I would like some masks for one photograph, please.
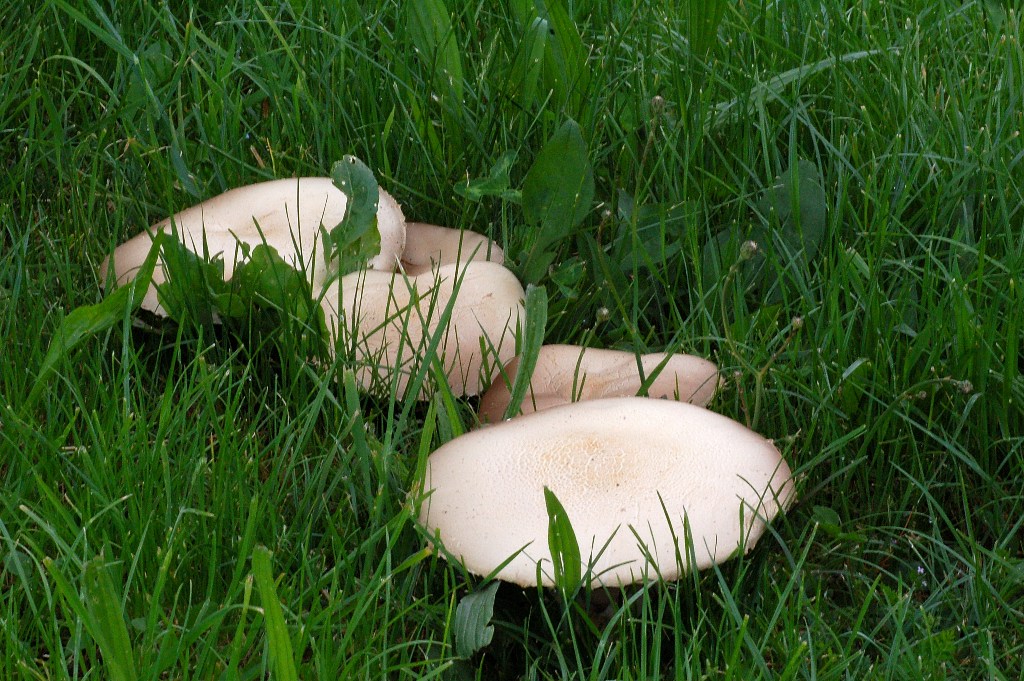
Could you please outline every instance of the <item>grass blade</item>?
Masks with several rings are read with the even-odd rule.
[[[523,400],[529,387],[540,349],[544,339],[547,317],[548,304],[546,291],[543,287],[529,286],[526,293],[525,310],[526,327],[523,336],[523,345],[520,352],[519,364],[510,395],[510,401],[504,415],[506,419],[518,415]]]
[[[255,549],[252,556],[252,569],[262,604],[269,651],[274,677],[277,681],[297,681],[298,677],[295,667],[292,645],[278,597],[272,573],[271,560],[272,553],[265,547],[261,546]]]
[[[553,564],[553,576],[556,587],[567,595],[573,592],[580,584],[582,577],[582,563],[579,544],[567,513],[555,494],[545,486],[544,490],[545,502],[549,521],[548,530],[548,542]]]

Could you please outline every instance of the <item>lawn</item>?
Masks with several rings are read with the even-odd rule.
[[[713,2],[549,0],[309,3],[0,2],[0,387],[0,679],[442,679],[1019,678],[1024,646],[1024,152],[1024,51],[1013,3],[940,0],[726,1],[716,28]],[[476,425],[475,400],[436,395],[424,402],[356,390],[351,357],[326,362],[297,353],[282,331],[265,344],[243,343],[215,329],[169,325],[156,335],[135,328],[130,307],[60,361],[46,383],[37,383],[51,340],[68,312],[104,298],[98,264],[117,244],[172,213],[234,187],[274,178],[324,175],[347,153],[362,159],[412,219],[484,233],[503,244],[512,270],[548,297],[544,342],[697,354],[717,362],[724,384],[710,407],[773,439],[795,472],[799,499],[747,555],[674,583],[629,588],[597,617],[589,594],[492,585],[429,549],[411,497],[429,452]],[[526,177],[556,178],[582,165],[594,174],[593,197],[570,222],[551,225],[531,218]],[[582,152],[553,167],[541,152],[572,121],[581,130]],[[484,614],[493,595],[493,617],[469,627],[466,613]]]

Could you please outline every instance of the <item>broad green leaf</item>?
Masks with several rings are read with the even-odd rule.
[[[579,545],[567,513],[555,494],[545,486],[544,491],[545,501],[548,517],[548,544],[553,563],[553,576],[556,588],[568,595],[580,585],[582,578],[582,563]]]
[[[573,301],[578,299],[584,286],[583,282],[586,275],[586,262],[578,256],[573,256],[560,262],[558,266],[551,273],[550,277],[552,282],[558,290],[560,297],[565,301]]]
[[[304,320],[311,318],[317,310],[321,309],[312,298],[311,288],[306,277],[283,259],[274,248],[266,245],[259,245],[252,249],[250,258],[236,267],[231,282],[234,296],[241,292],[243,301],[266,305]]]
[[[135,662],[128,635],[127,626],[121,604],[121,596],[117,593],[105,562],[100,557],[87,562],[84,567],[84,599],[50,557],[42,561],[54,583],[56,592],[62,597],[72,614],[80,620],[99,648],[107,673],[106,677],[115,681],[134,681],[137,677]]]
[[[197,255],[171,233],[162,241],[161,254],[166,281],[156,286],[159,302],[169,317],[182,324],[193,324],[197,326],[209,326],[216,321],[226,302],[230,290],[224,278],[224,262],[220,255],[211,259],[207,246],[203,244],[204,255]],[[239,256],[247,257],[249,249],[247,245],[239,243]],[[230,316],[240,316],[244,310],[224,310]]]
[[[646,204],[633,209],[627,200],[624,206],[623,196],[620,192],[619,214],[629,214],[624,220],[624,228],[619,230],[611,251],[619,261],[622,271],[630,273],[643,269],[662,272],[668,263],[682,251],[687,230],[696,223],[697,207],[695,202]]]
[[[519,350],[519,363],[504,418],[511,418],[519,414],[521,404],[527,393],[536,364],[540,348],[543,343],[547,320],[547,310],[548,302],[545,287],[529,285],[526,290],[525,311],[525,329],[523,335],[522,346]]]
[[[498,196],[508,200],[519,201],[521,197],[519,193],[510,188],[511,183],[509,173],[516,156],[516,151],[506,151],[492,166],[487,177],[467,180],[465,184],[459,184],[454,187],[456,193],[463,197],[478,203],[483,197]]]
[[[589,79],[587,60],[588,51],[563,0],[516,0],[512,8],[523,31],[523,39],[518,47],[509,78],[510,95],[520,106],[527,108],[551,96],[557,106],[576,105]]]
[[[177,134],[172,127],[171,131],[170,156],[172,168],[174,169],[176,177],[181,186],[193,197],[197,197],[201,196],[201,192],[193,174],[189,169],[180,143],[177,138]],[[168,126],[171,123],[167,121]]]
[[[144,262],[131,282],[112,291],[99,303],[77,308],[68,314],[58,328],[39,369],[36,380],[28,398],[28,405],[35,403],[59,363],[67,359],[73,349],[83,341],[105,331],[124,319],[126,307],[133,312],[139,309],[145,294],[150,285],[161,247],[166,239],[163,234],[158,234]]]
[[[740,252],[743,242],[752,241],[757,244],[756,252],[739,266],[731,286],[737,287],[746,294],[761,296],[764,304],[776,304],[782,301],[782,285],[786,282],[779,276],[783,271],[805,267],[816,257],[825,236],[827,227],[826,198],[817,168],[810,161],[800,160],[795,168],[790,168],[767,189],[756,206],[762,223],[750,226],[746,231],[726,230],[715,235],[703,248],[703,280],[705,291],[722,282],[730,267],[741,262]]]
[[[418,0],[406,4],[408,32],[421,60],[432,70],[431,82],[435,91],[442,96],[450,95],[457,104],[463,100],[463,74],[461,58],[447,6],[443,0]]]
[[[521,254],[521,263],[519,269],[522,279],[529,283],[540,282],[550,271],[556,255],[556,246],[547,242],[542,242],[538,239],[534,246],[528,251]]]
[[[546,271],[536,263],[545,259],[550,263],[552,247],[571,234],[573,229],[582,222],[592,204],[595,187],[588,151],[579,126],[575,121],[569,120],[545,143],[524,179],[522,194],[523,211],[527,222],[540,228],[526,261],[524,277],[535,284]]]
[[[252,554],[252,571],[261,600],[272,670],[275,681],[297,681],[298,677],[295,666],[292,644],[284,618],[272,573],[271,560],[272,554],[266,547],[258,546]]]
[[[99,557],[86,563],[84,572],[85,594],[84,605],[90,616],[92,627],[89,633],[96,641],[99,647],[109,674],[108,678],[114,681],[134,681],[137,677],[134,658],[121,601],[121,594],[116,590],[108,568],[103,558]]]
[[[379,188],[372,171],[359,159],[349,154],[332,166],[331,177],[334,185],[344,193],[348,199],[345,215],[341,222],[330,230],[329,234],[332,251],[349,251],[358,244],[365,244],[364,237],[369,233],[376,232],[376,219],[379,197]]]
[[[838,513],[831,508],[818,505],[815,505],[812,510],[812,520],[823,531],[828,535],[841,541],[861,542],[867,541],[867,537],[860,533],[854,532],[850,532],[843,530],[843,523]]]
[[[837,512],[830,508],[818,505],[815,505],[812,510],[812,520],[816,523],[826,528],[831,528],[838,530],[842,523],[840,517]]]
[[[150,106],[152,98],[150,93],[168,84],[174,74],[175,67],[174,52],[169,42],[162,39],[148,45],[137,53],[138,67],[129,71],[128,84],[123,100],[125,109],[124,115],[133,118],[139,116],[140,111]]]
[[[493,616],[495,598],[500,582],[494,581],[482,590],[469,594],[460,601],[456,609],[453,628],[456,653],[460,658],[468,658],[489,644],[493,638],[494,628],[490,623]]]
[[[519,45],[510,72],[508,82],[508,93],[511,99],[524,109],[530,109],[537,100],[541,75],[543,71],[549,33],[548,22],[536,16],[527,28]]]
[[[544,60],[544,90],[552,92],[555,102],[561,106],[578,103],[579,95],[585,89],[589,76],[587,61],[587,50],[563,0],[534,0],[539,16],[546,21],[550,37]]]
[[[588,151],[579,126],[575,121],[569,120],[560,127],[539,152],[524,181],[523,190],[523,210],[528,223],[542,227],[548,240],[559,239],[569,234],[573,228],[582,222],[591,205],[594,194],[594,179]]]
[[[306,354],[319,355],[327,336],[327,328],[323,310],[313,298],[311,287],[306,277],[288,263],[271,246],[259,245],[252,249],[250,258],[236,267],[230,284],[231,293],[217,299],[222,318],[227,318],[229,311],[234,319],[241,321],[240,330],[253,329],[264,332],[279,329],[290,331]]]
[[[796,168],[789,168],[770,188],[758,204],[758,209],[770,229],[775,227],[784,247],[793,254],[802,251],[804,260],[811,261],[817,254],[827,226],[826,199],[819,171],[814,164],[806,160],[799,160]]]
[[[984,0],[983,5],[986,14],[997,33],[1001,31],[1006,22],[1007,13],[1007,9],[1004,5],[1010,5],[1009,0]]]

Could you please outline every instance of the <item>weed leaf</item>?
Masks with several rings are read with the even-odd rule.
[[[535,4],[540,17],[547,25],[547,30],[553,39],[548,42],[548,49],[544,59],[544,80],[545,90],[551,92],[556,103],[561,106],[576,104],[589,76],[587,68],[587,50],[565,5],[561,0],[537,0]]]
[[[114,681],[133,681],[138,678],[120,598],[115,588],[106,565],[101,556],[86,563],[84,570],[84,600],[52,559],[46,558],[43,563],[54,582],[57,591],[62,597],[71,611],[82,623],[99,648],[110,679]]]
[[[529,109],[537,100],[539,83],[543,68],[543,62],[546,51],[549,32],[547,22],[538,17],[532,20],[519,44],[509,75],[507,88],[510,98],[524,109]]]
[[[443,0],[419,0],[406,4],[408,29],[411,40],[425,66],[432,69],[431,80],[434,90],[442,96],[449,94],[456,104],[463,101],[463,74],[461,58],[448,10]]]
[[[372,171],[359,159],[349,154],[332,166],[331,177],[334,185],[344,193],[348,199],[345,215],[341,222],[329,232],[330,258],[337,252],[354,255],[363,250],[368,244],[364,237],[376,233],[376,219],[379,197],[379,188]],[[347,273],[348,269],[343,267],[341,273]],[[365,264],[359,263],[356,268]]]
[[[778,237],[789,252],[795,254],[802,251],[805,262],[813,260],[825,235],[826,223],[826,199],[819,171],[811,161],[800,159],[796,168],[790,167],[769,189],[759,202],[757,208],[769,229],[776,228]]]
[[[453,631],[456,653],[460,658],[468,658],[491,643],[494,633],[494,627],[490,624],[493,614],[495,598],[500,582],[494,581],[483,589],[465,596],[458,604],[455,615]]]
[[[540,228],[527,260],[524,277],[533,284],[540,279],[546,269],[537,265],[538,260],[560,241],[570,235],[573,229],[582,222],[592,203],[595,189],[593,171],[579,125],[574,120],[567,120],[544,145],[525,177],[522,193],[523,212],[527,222]]]
[[[483,198],[496,196],[517,202],[520,200],[520,194],[510,188],[510,180],[509,171],[516,157],[516,151],[508,151],[501,155],[491,168],[487,177],[484,177],[468,180],[463,184],[457,184],[454,188],[457,194],[471,201],[478,202]]]
[[[544,145],[524,179],[523,192],[523,210],[528,223],[541,226],[545,233],[544,237],[550,241],[567,236],[571,229],[581,223],[589,209],[594,195],[594,180],[588,152],[579,126],[574,120],[567,120]]]
[[[220,312],[229,312],[228,316],[242,316],[243,310],[232,308],[228,285],[225,281],[223,253],[212,257],[205,243],[203,245],[204,256],[197,255],[173,235],[163,240],[161,252],[166,281],[156,286],[160,304],[170,317],[180,323],[194,324],[198,326],[209,326],[217,320]],[[242,258],[248,257],[248,246],[239,242],[237,247]]]
[[[161,234],[155,238],[149,253],[131,283],[115,289],[97,304],[78,307],[67,315],[58,328],[39,369],[36,380],[28,398],[28,405],[34,404],[59,363],[67,358],[73,349],[83,341],[107,330],[123,319],[127,308],[134,312],[140,307],[145,293],[150,285],[161,245],[165,240]]]
[[[827,223],[826,199],[820,175],[815,165],[805,160],[800,160],[795,167],[791,167],[768,188],[755,207],[761,222],[749,227],[745,233],[735,230],[723,230],[710,239],[703,250],[703,283],[706,292],[723,280],[730,267],[739,262],[742,242],[749,240],[757,243],[757,251],[736,273],[736,286],[747,295],[763,295],[765,305],[782,303],[783,282],[782,274],[804,268],[814,260],[826,235]],[[769,262],[769,253],[775,263]]]
[[[511,4],[524,36],[518,47],[509,78],[509,94],[522,108],[528,108],[550,96],[555,104],[560,107],[568,105],[575,109],[589,80],[587,60],[588,51],[563,0],[517,0]]]

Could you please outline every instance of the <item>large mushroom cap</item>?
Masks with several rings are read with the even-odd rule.
[[[109,269],[113,268],[116,285],[124,284],[132,278],[151,248],[153,233],[177,231],[178,237],[189,250],[200,255],[206,250],[211,258],[223,258],[225,279],[230,279],[236,266],[244,258],[240,243],[252,247],[265,243],[272,247],[290,264],[305,271],[317,294],[330,275],[320,228],[331,229],[343,219],[348,198],[329,178],[311,177],[275,180],[236,188],[180,212],[158,223],[119,246],[101,266],[101,276],[105,281]],[[381,253],[370,262],[374,268],[395,270],[404,246],[404,219],[400,207],[388,193],[381,189],[378,211],[378,227],[381,232]],[[162,314],[155,289],[152,285],[141,304],[144,309]],[[154,284],[164,283],[167,276],[159,265],[153,275]]]
[[[393,197],[383,189],[379,189],[379,194],[377,216],[377,226],[380,236],[380,253],[369,261],[369,265],[372,269],[391,272],[396,270],[406,246],[406,222],[401,207]],[[327,226],[335,226],[336,222]]]
[[[406,245],[401,259],[403,268],[408,276],[417,276],[439,266],[458,262],[481,261],[489,261],[500,265],[504,263],[504,253],[497,244],[483,235],[472,232],[430,224],[410,222],[406,226]]]
[[[390,385],[391,377],[397,373],[397,396],[402,397],[414,372],[418,369],[435,334],[443,333],[436,349],[451,388],[458,395],[475,395],[488,384],[500,366],[514,356],[517,330],[522,323],[524,290],[513,274],[495,262],[475,262],[447,264],[413,277],[383,272],[366,271],[349,274],[327,288],[323,303],[328,323],[343,349],[352,353],[358,365],[357,379],[366,390],[378,384]],[[442,314],[454,296],[447,326],[441,328]]]
[[[796,496],[789,467],[772,443],[728,418],[690,404],[641,398],[617,398],[583,402],[549,409],[460,436],[437,450],[428,459],[423,488],[429,496],[421,502],[420,521],[473,574],[488,575],[511,556],[512,560],[496,574],[500,579],[524,586],[535,585],[539,562],[544,586],[553,585],[544,487],[551,489],[565,508],[580,546],[584,571],[591,564],[591,585],[618,586],[659,577],[672,581],[688,569],[703,569],[753,547],[771,519]],[[693,563],[682,538],[688,534],[692,541]]]
[[[523,414],[571,402],[613,397],[635,396],[647,381],[647,395],[652,398],[675,399],[706,407],[718,387],[718,370],[714,363],[694,355],[654,353],[638,356],[631,352],[566,345],[546,345],[541,347],[527,394],[520,408]],[[511,399],[510,383],[514,378],[520,362],[518,356],[504,368],[507,380],[496,380],[482,398],[479,410],[480,421],[496,422],[502,419]]]

